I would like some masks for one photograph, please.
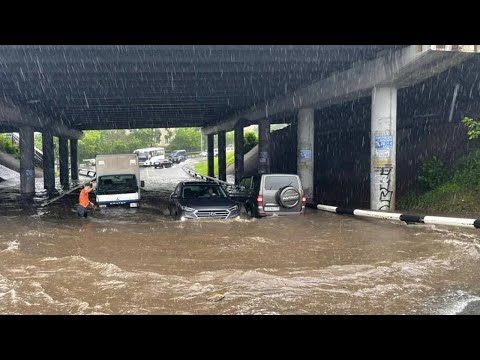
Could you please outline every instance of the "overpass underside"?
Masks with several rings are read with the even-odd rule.
[[[314,157],[325,153],[336,156],[321,146],[329,141],[318,141],[323,127],[329,123],[336,123],[337,127],[349,132],[351,124],[342,114],[337,114],[336,118],[323,118],[324,110],[348,104],[367,99],[369,103],[370,122],[368,127],[363,127],[359,133],[367,131],[367,136],[361,136],[357,140],[364,143],[366,137],[371,142],[366,145],[370,150],[369,168],[362,176],[370,179],[370,209],[384,211],[395,210],[396,195],[397,155],[397,94],[399,90],[411,87],[459,65],[479,52],[480,46],[470,45],[417,45],[390,52],[383,56],[369,61],[357,63],[351,68],[305,87],[288,96],[277,98],[267,103],[258,105],[255,110],[242,113],[216,125],[203,129],[209,138],[209,175],[213,177],[213,136],[217,135],[219,140],[224,139],[226,131],[235,130],[235,170],[236,180],[243,176],[243,127],[255,123],[259,125],[259,150],[257,168],[259,173],[271,173],[272,145],[270,139],[270,119],[275,121],[279,116],[296,128],[296,144],[283,144],[288,148],[296,148],[296,171],[300,175],[308,201],[312,203],[318,201],[315,196],[315,179],[321,178],[322,168],[315,168],[314,164],[320,164]],[[219,148],[219,178],[225,180],[224,155]],[[449,99],[451,111],[449,115],[450,121],[456,104],[456,90]],[[356,154],[352,154],[352,169],[337,169],[346,173],[354,171]],[[447,82],[442,85],[447,88],[458,89],[458,85]],[[419,95],[427,97],[427,93]],[[281,145],[276,144],[276,150]]]
[[[83,137],[82,129],[121,129],[199,126],[207,136],[208,160],[208,176],[214,176],[214,136],[218,136],[219,179],[226,180],[226,131],[235,131],[235,176],[238,183],[244,171],[243,137],[244,127],[257,123],[259,128],[258,173],[269,173],[272,165],[270,124],[275,123],[290,123],[296,127],[297,143],[284,145],[296,148],[297,172],[301,177],[308,200],[314,203],[315,173],[315,155],[319,150],[314,135],[325,121],[318,116],[320,110],[370,96],[370,209],[387,211],[395,209],[397,141],[397,93],[399,89],[410,87],[460,64],[480,52],[479,45],[337,46],[56,46],[50,47],[20,46],[0,46],[0,91],[4,92],[0,104],[0,132],[19,131],[21,158],[21,193],[28,197],[35,192],[33,131],[42,132],[43,149],[44,186],[50,194],[55,191],[53,135],[59,137],[60,178],[62,186],[68,187],[70,179],[78,179],[78,140]]]

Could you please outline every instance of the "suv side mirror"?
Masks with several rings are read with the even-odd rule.
[[[140,186],[141,184],[142,189],[145,185],[145,182],[142,180]]]
[[[173,193],[172,193],[170,197],[173,199],[178,199],[179,197],[177,194]]]
[[[246,187],[242,185],[242,186],[239,187],[240,190],[243,191],[247,188]]]

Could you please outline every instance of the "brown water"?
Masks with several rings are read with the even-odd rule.
[[[92,211],[88,219],[80,219],[73,210],[76,197],[67,197],[46,209],[0,206],[0,314],[455,314],[480,300],[480,231],[473,229],[424,225],[405,225],[399,222],[336,215],[311,209],[302,217],[255,219],[240,219],[229,221],[172,221],[166,209],[166,197],[182,174],[175,168],[155,173],[148,169],[151,188],[145,194],[146,205],[139,209],[110,208]],[[216,293],[225,296],[220,301],[209,301]]]

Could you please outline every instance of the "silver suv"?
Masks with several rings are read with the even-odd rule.
[[[252,217],[262,217],[276,215],[280,216],[285,215],[303,215],[305,210],[306,199],[299,176],[294,174],[262,174],[242,178],[238,186],[230,194],[231,198],[236,201],[244,207],[246,212]]]

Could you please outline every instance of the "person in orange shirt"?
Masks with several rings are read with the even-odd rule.
[[[78,215],[81,217],[85,217],[86,218],[88,214],[88,206],[90,205],[94,205],[89,199],[89,193],[95,189],[95,183],[86,183],[84,187],[80,193],[79,198],[79,203],[77,206]]]

